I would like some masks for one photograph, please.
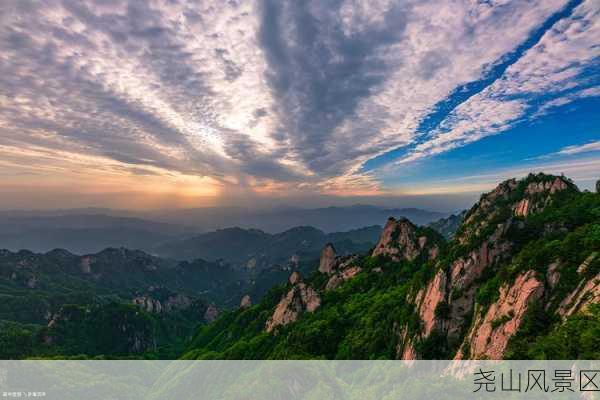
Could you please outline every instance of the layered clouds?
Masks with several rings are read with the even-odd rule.
[[[18,190],[33,186],[90,193],[126,192],[155,193],[184,198],[321,193],[336,194],[376,194],[387,190],[380,180],[410,164],[502,132],[522,120],[538,118],[578,99],[598,96],[598,3],[593,1],[570,2],[555,0],[517,2],[363,1],[184,1],[51,0],[43,1],[4,1],[0,6],[0,166],[4,189]]]

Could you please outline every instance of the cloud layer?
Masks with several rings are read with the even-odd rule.
[[[407,163],[421,160],[503,131],[524,118],[535,118],[580,98],[600,95],[597,70],[600,28],[598,2],[553,0],[464,2],[416,1],[282,1],[90,0],[8,1],[0,3],[0,173],[10,185],[50,183],[69,185],[97,179],[116,190],[122,185],[144,186],[144,191],[159,186],[201,194],[260,192],[374,193],[383,189],[378,178]],[[367,172],[364,166],[377,159],[385,161]]]

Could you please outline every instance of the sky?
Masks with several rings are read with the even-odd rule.
[[[0,209],[98,207],[139,209],[243,205],[268,207],[281,204],[307,206],[363,203],[399,206],[421,206],[447,210],[463,208],[502,180],[541,171],[569,176],[583,189],[591,189],[600,175],[600,2],[548,0],[361,1],[343,0],[298,1],[94,0],[7,0],[0,2]]]

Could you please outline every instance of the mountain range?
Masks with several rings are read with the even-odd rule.
[[[353,230],[380,224],[387,216],[406,217],[420,224],[425,224],[447,216],[443,213],[416,209],[388,209],[371,206],[350,206],[313,209],[281,208],[270,210],[254,210],[238,208],[207,208],[138,212],[104,209],[85,209],[42,211],[0,211],[0,247],[15,251],[25,249],[37,252],[46,252],[56,248],[62,248],[77,254],[95,253],[109,247],[125,247],[153,253],[158,248],[167,250],[170,243],[196,237],[200,234],[230,228],[262,231],[269,234],[281,233],[293,228],[310,226],[327,233]],[[230,230],[231,235],[235,235],[235,230]]]
[[[597,340],[600,331],[600,194],[579,190],[567,177],[531,173],[526,179],[503,181],[468,210],[433,222],[417,224],[405,217],[386,216],[384,227],[375,226],[338,233],[326,233],[314,227],[300,226],[274,235],[257,229],[233,228],[175,237],[152,248],[154,254],[114,247],[80,257],[65,250],[38,252],[0,250],[0,356],[4,358],[47,357],[169,358],[202,359],[285,359],[308,358],[345,359],[495,359],[506,358],[529,359],[599,359]]]
[[[389,219],[374,250],[365,254],[338,257],[332,245],[324,247],[317,271],[305,276],[294,271],[286,284],[273,289],[261,303],[229,312],[211,324],[200,328],[187,348],[184,359],[280,359],[313,358],[340,359],[540,359],[599,359],[597,340],[600,330],[600,194],[581,191],[566,177],[536,174],[521,180],[507,180],[486,194],[467,212],[450,241],[432,229],[417,226],[407,219]]]

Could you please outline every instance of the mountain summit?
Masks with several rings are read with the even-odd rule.
[[[330,244],[323,249],[319,269],[305,279],[293,275],[287,285],[273,289],[261,303],[235,312],[200,329],[189,347],[186,358],[392,358],[409,359],[424,358],[489,359],[512,358],[599,358],[598,349],[590,339],[600,324],[600,194],[580,191],[567,177],[532,173],[523,180],[509,179],[484,195],[465,215],[452,240],[448,241],[430,228],[419,227],[406,219],[389,219],[374,250],[365,255],[337,256]],[[556,340],[566,334],[571,335],[568,342]],[[230,332],[226,339],[221,332]]]

